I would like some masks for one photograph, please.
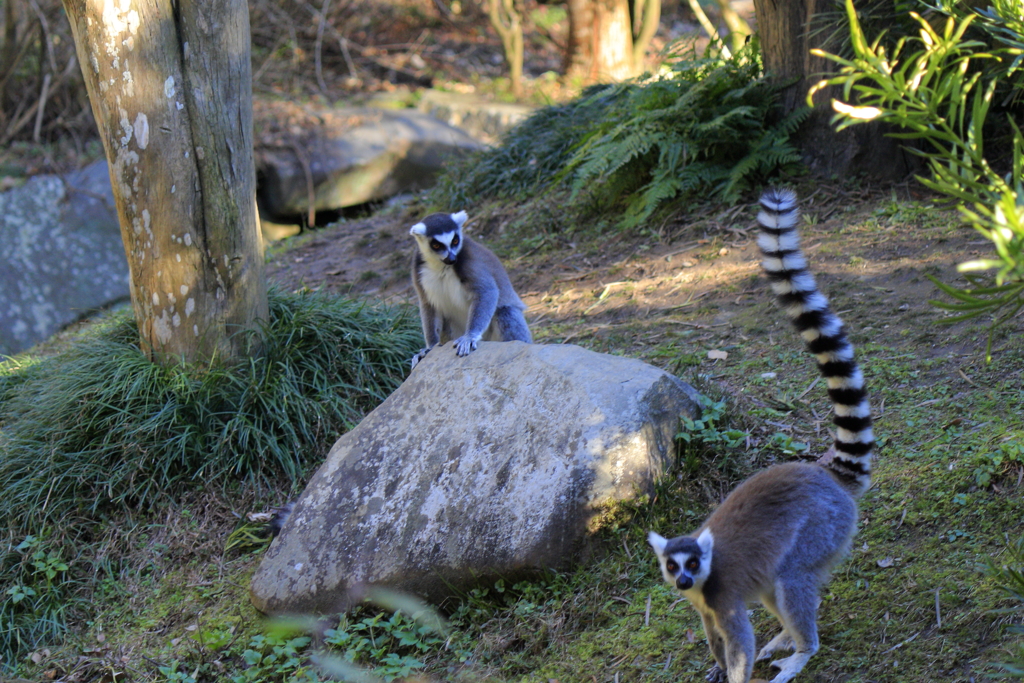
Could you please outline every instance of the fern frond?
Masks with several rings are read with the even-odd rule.
[[[800,162],[798,153],[787,141],[810,113],[801,109],[772,124],[778,89],[764,78],[756,40],[731,58],[708,57],[675,63],[669,77],[645,77],[628,83],[590,88],[573,102],[540,110],[507,135],[501,147],[477,157],[457,174],[446,176],[435,196],[449,199],[493,196],[515,198],[533,196],[557,187],[569,190],[569,202],[624,207],[623,226],[638,226],[666,203],[699,195],[735,201],[746,186]]]

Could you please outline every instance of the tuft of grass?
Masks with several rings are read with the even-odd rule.
[[[134,322],[122,314],[57,356],[5,366],[0,379],[0,425],[4,433],[0,466],[0,516],[21,520],[28,530],[56,522],[71,512],[93,514],[107,505],[138,507],[162,496],[172,499],[184,488],[241,481],[262,485],[286,478],[295,481],[331,442],[390,394],[404,378],[408,359],[420,345],[418,326],[409,312],[308,293],[271,295],[271,320],[256,333],[262,353],[236,364],[202,368],[181,364],[165,368],[149,362],[139,350]]]
[[[260,489],[280,489],[280,481],[298,482],[336,440],[393,391],[407,375],[408,359],[422,343],[418,322],[409,308],[391,308],[306,291],[290,294],[271,292],[270,320],[255,333],[261,354],[234,364],[199,368],[184,363],[164,368],[148,361],[138,348],[135,322],[126,314],[117,315],[86,333],[65,351],[46,358],[21,357],[0,366],[0,517],[7,521],[0,542],[0,668],[31,648],[58,639],[77,604],[84,562],[69,560],[89,544],[92,532],[103,519],[128,517],[209,487],[225,490],[241,483]]]

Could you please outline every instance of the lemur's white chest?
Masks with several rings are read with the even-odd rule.
[[[426,295],[428,301],[443,318],[448,321],[454,336],[461,336],[466,330],[468,310],[471,300],[470,294],[460,281],[452,266],[444,266],[438,267],[426,261],[420,268],[420,283]]]

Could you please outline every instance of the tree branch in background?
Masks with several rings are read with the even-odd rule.
[[[632,53],[633,63],[637,71],[641,70],[645,53],[659,26],[661,14],[661,0],[636,0],[634,7],[633,27],[634,41]]]
[[[710,38],[714,42],[721,42],[719,34],[717,30],[704,11],[698,0],[688,0],[689,5],[695,16]],[[726,59],[730,58],[732,54],[730,50],[723,44],[722,49]]]
[[[747,38],[754,33],[747,22],[732,8],[730,0],[717,0],[721,13],[722,19],[730,31],[729,39],[733,52],[738,51],[744,44]]]
[[[511,92],[518,97],[522,92],[522,79],[524,56],[524,47],[522,23],[522,16],[519,10],[515,5],[515,0],[488,0],[487,9],[491,24],[500,37],[503,47],[506,62],[509,68]]]

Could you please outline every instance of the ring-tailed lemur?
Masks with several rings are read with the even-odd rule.
[[[816,619],[820,588],[833,566],[847,554],[857,523],[857,499],[869,487],[873,439],[870,408],[863,380],[843,325],[817,287],[798,244],[796,194],[787,190],[768,190],[761,198],[759,245],[764,257],[763,268],[779,301],[817,361],[835,411],[836,433],[833,458],[811,463],[785,463],[768,468],[740,484],[693,535],[667,539],[651,531],[648,538],[659,559],[664,579],[682,592],[700,614],[715,663],[706,678],[711,682],[748,683],[754,662],[771,656],[776,650],[795,650],[794,655],[772,662],[780,671],[771,683],[790,682],[819,647]],[[760,602],[779,619],[784,629],[755,655],[755,639],[745,604],[756,601]]]
[[[421,319],[426,346],[413,357],[411,363],[413,368],[434,346],[454,338],[456,354],[464,356],[477,348],[479,341],[520,341],[532,343],[531,335],[523,313],[526,307],[516,293],[501,262],[490,250],[461,234],[468,215],[461,211],[454,214],[436,213],[413,225],[409,232],[417,241],[412,263],[412,281],[418,295]]]

